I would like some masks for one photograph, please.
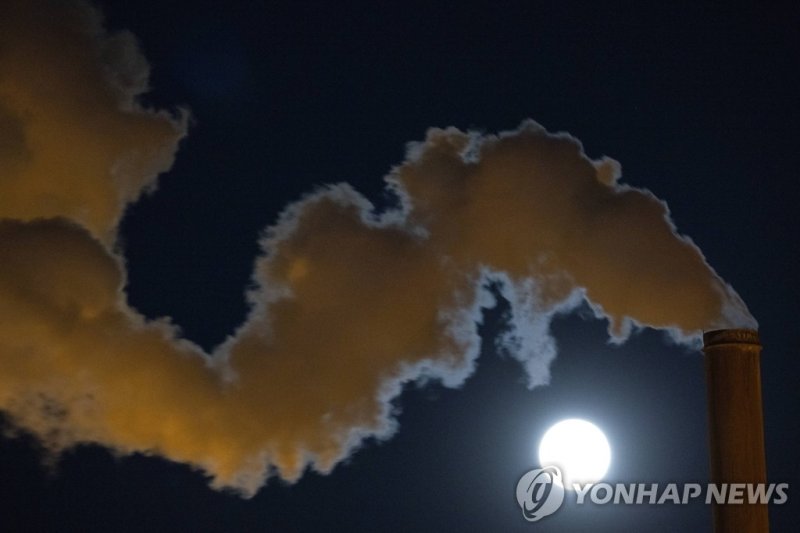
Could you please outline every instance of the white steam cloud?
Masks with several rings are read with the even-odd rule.
[[[492,303],[485,282],[500,279],[502,295],[511,303],[510,329],[500,340],[525,367],[530,386],[547,383],[556,345],[548,332],[551,318],[586,301],[608,323],[611,340],[622,343],[636,326],[666,330],[681,342],[694,342],[702,329],[756,326],[742,301],[706,262],[699,249],[672,224],[666,204],[647,191],[619,183],[620,165],[611,159],[589,160],[573,136],[550,133],[531,120],[499,136],[432,128],[422,142],[410,144],[406,160],[385,179],[401,200],[399,208],[377,215],[368,201],[347,185],[330,186],[288,207],[276,225],[267,229],[254,271],[250,315],[238,331],[212,354],[181,338],[167,319],[149,322],[126,304],[124,261],[114,251],[117,225],[126,205],[154,187],[156,175],[170,168],[186,118],[142,108],[137,99],[147,88],[148,67],[130,34],[106,34],[96,13],[85,5],[40,1],[6,2],[0,10],[0,406],[17,427],[33,432],[54,452],[89,441],[126,453],[152,453],[205,470],[216,487],[231,487],[248,496],[256,492],[273,469],[285,479],[296,480],[308,466],[326,473],[368,437],[388,438],[396,429],[389,404],[405,383],[425,376],[456,388],[472,373],[479,345],[476,329],[481,307]]]

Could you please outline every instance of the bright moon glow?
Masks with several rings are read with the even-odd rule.
[[[607,472],[610,464],[611,454],[610,446],[603,432],[595,425],[587,421],[579,419],[568,419],[559,422],[549,428],[544,435],[540,443],[538,453],[539,461],[542,466],[556,466],[560,468],[566,488],[574,490],[573,483],[585,484],[600,481]]]

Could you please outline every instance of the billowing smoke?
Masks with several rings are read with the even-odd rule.
[[[116,226],[126,205],[154,186],[156,176],[171,167],[178,142],[185,132],[185,117],[144,109],[136,99],[148,89],[149,67],[130,33],[107,34],[103,29],[99,15],[82,4],[51,1],[4,0],[0,5],[0,176],[0,216],[22,220],[62,216],[77,221],[106,242],[112,242]]]
[[[694,342],[702,329],[756,325],[740,298],[706,263],[698,247],[675,230],[666,205],[649,192],[620,183],[620,165],[611,159],[589,160],[575,137],[550,133],[532,120],[497,136],[432,128],[423,142],[410,144],[407,158],[385,180],[400,199],[398,207],[378,214],[364,197],[346,185],[331,186],[287,207],[277,224],[266,230],[254,271],[250,315],[236,333],[211,354],[180,338],[168,319],[149,322],[126,304],[124,260],[114,251],[117,225],[126,205],[154,187],[154,176],[170,167],[186,118],[142,108],[137,98],[147,87],[147,66],[130,34],[106,34],[94,10],[61,2],[5,2],[0,17],[0,407],[15,425],[33,433],[54,452],[88,441],[122,452],[156,454],[205,470],[215,485],[253,495],[273,470],[285,479],[296,480],[308,466],[326,473],[368,437],[387,438],[397,429],[389,405],[405,383],[424,377],[456,388],[472,373],[478,352],[480,308],[493,303],[485,284],[497,280],[511,305],[510,327],[498,341],[525,366],[530,387],[547,383],[556,345],[548,332],[551,318],[586,302],[609,323],[610,340],[622,343],[635,327],[667,330],[679,342]]]

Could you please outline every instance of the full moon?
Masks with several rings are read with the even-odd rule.
[[[599,482],[608,471],[611,458],[611,449],[605,435],[596,425],[581,419],[568,419],[559,422],[549,428],[545,433],[540,443],[538,453],[540,465],[545,466],[557,466],[561,470],[563,483],[567,489],[574,490],[573,483],[585,484]]]

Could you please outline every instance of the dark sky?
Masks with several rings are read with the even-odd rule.
[[[696,242],[717,272],[735,287],[760,323],[767,458],[770,481],[800,483],[796,444],[800,438],[796,346],[800,297],[797,280],[797,162],[800,80],[800,8],[793,4],[674,3],[526,2],[515,4],[441,1],[418,5],[344,2],[99,2],[110,28],[132,30],[153,68],[148,103],[162,107],[189,106],[194,120],[172,169],[161,177],[158,190],[129,208],[121,231],[129,278],[127,291],[131,305],[150,318],[171,316],[187,337],[210,351],[246,318],[244,291],[250,280],[259,234],[285,206],[321,184],[347,181],[380,206],[389,201],[380,178],[404,158],[406,142],[423,139],[427,127],[456,126],[490,132],[515,128],[525,117],[580,138],[589,157],[610,156],[622,162],[624,182],[649,189],[668,202],[677,228]],[[251,500],[209,489],[202,474],[158,458],[116,457],[101,447],[81,447],[66,454],[52,471],[40,465],[42,451],[26,436],[0,440],[0,526],[5,530],[143,531],[513,531],[709,531],[711,510],[705,505],[572,507],[531,526],[522,519],[513,494],[518,477],[535,465],[535,444],[549,424],[572,415],[589,419],[605,430],[612,447],[611,481],[706,482],[708,478],[704,371],[701,353],[668,343],[660,332],[641,331],[621,347],[608,345],[605,324],[582,313],[557,319],[553,329],[560,348],[549,386],[527,390],[519,363],[495,351],[492,337],[502,326],[504,304],[486,312],[478,370],[461,389],[412,385],[395,401],[401,430],[388,442],[371,441],[330,475],[308,474],[293,486],[274,479]],[[792,531],[800,515],[793,489],[788,504],[770,509],[773,531]]]

